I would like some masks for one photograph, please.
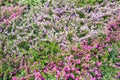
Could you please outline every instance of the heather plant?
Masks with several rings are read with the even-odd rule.
[[[11,14],[8,10],[7,13],[3,15],[5,17],[1,19],[2,33],[2,37],[3,35],[6,43],[7,44],[3,46],[6,47],[6,50],[2,50],[6,53],[21,53],[24,51],[28,50],[28,48],[34,48],[38,50],[39,50],[39,45],[39,41],[47,41],[45,40],[52,41],[56,41],[57,44],[58,42],[58,46],[60,46],[62,50],[67,51],[67,52],[70,51],[70,46],[73,45],[77,45],[76,43],[82,40],[82,39],[90,37],[91,35],[94,36],[100,32],[104,31],[104,29],[106,29],[107,22],[110,20],[108,19],[112,20],[113,16],[117,16],[119,14],[118,10],[119,4],[118,6],[118,2],[110,3],[111,2],[106,3],[106,6],[103,6],[102,5],[102,3],[100,6],[90,7],[90,9],[92,9],[91,13],[85,11],[89,9],[88,7],[82,8],[76,8],[72,3],[65,1],[65,3],[64,3],[61,1],[49,1],[42,5],[44,6],[39,5],[30,8],[32,9],[28,10],[27,7],[21,8],[21,10],[17,9],[18,12],[20,12],[19,15],[17,15],[11,19],[9,19],[9,18]],[[101,15],[99,16],[97,16],[98,15],[99,15],[102,8],[103,8],[108,11],[108,13],[101,13]],[[106,21],[104,21],[103,17],[106,15],[110,15]],[[109,6],[112,5],[117,8],[113,9]],[[100,9],[98,9],[101,5],[103,7]],[[106,8],[107,5],[108,9],[106,9]],[[26,49],[22,49],[22,47],[24,48]],[[95,11],[98,10],[98,12]],[[96,15],[95,17],[95,14],[98,14]],[[13,13],[16,14],[18,13]],[[115,13],[117,14],[112,14]]]
[[[69,56],[64,56],[65,57],[63,61],[61,61],[59,63],[55,62],[51,64],[51,66],[49,65],[47,66],[47,68],[45,69],[45,72],[48,72],[48,71],[46,71],[46,70],[49,70],[51,73],[55,72],[55,74],[54,75],[56,75],[56,78],[58,78],[58,79],[66,79],[66,80],[72,79],[72,80],[81,80],[81,79],[88,79],[88,80],[97,80],[97,79],[100,80],[101,79],[114,79],[117,80],[115,76],[117,75],[117,73],[119,73],[119,71],[120,69],[118,68],[118,65],[115,64],[119,63],[119,61],[120,59],[118,57],[120,55],[119,50],[120,49],[119,42],[120,42],[119,37],[117,37],[113,39],[113,37],[115,37],[115,34],[119,35],[120,33],[117,33],[117,32],[119,32],[119,28],[120,28],[119,23],[116,22],[112,24],[112,26],[109,26],[108,31],[109,31],[109,28],[111,28],[112,27],[112,30],[114,30],[114,26],[116,26],[117,27],[117,30],[115,30],[116,32],[116,33],[111,35],[111,33],[114,33],[114,31],[109,33],[109,32],[107,34],[103,34],[98,37],[91,39],[90,38],[83,41],[80,48],[77,48],[77,47],[73,47],[73,49],[72,49],[74,52],[72,52],[72,54],[69,55]],[[107,37],[110,35],[112,36],[111,39],[108,42]],[[117,24],[113,26],[113,24]],[[107,35],[104,37],[104,35]],[[96,43],[96,41],[98,42]],[[111,43],[110,41],[112,41]],[[90,44],[88,44],[90,42]]]
[[[119,52],[120,47],[119,30],[120,28],[119,23],[120,25],[119,21],[114,22],[116,23],[111,23],[109,26],[107,32],[106,30],[106,34],[102,34],[98,35],[100,37],[89,38],[82,41],[79,48],[75,47],[72,48],[73,51],[69,54],[70,53],[64,53],[60,55],[56,52],[58,54],[53,54],[47,55],[46,56],[44,52],[40,55],[41,52],[38,52],[33,50],[29,50],[28,53],[25,54],[20,56],[14,55],[11,56],[14,58],[10,58],[9,54],[1,57],[2,64],[1,73],[4,73],[0,75],[5,77],[2,78],[9,79],[33,79],[45,79],[49,80],[53,79],[54,80],[59,79],[63,79],[70,80],[68,79],[76,80],[85,79],[92,80],[109,79],[113,79],[117,80],[118,77],[119,79],[119,61],[120,61],[119,57],[120,53]],[[111,39],[109,40],[108,41],[108,36]],[[44,57],[41,55],[45,55]],[[46,57],[47,59],[43,58]],[[52,44],[54,43],[49,43]],[[12,61],[15,60],[17,61]],[[16,65],[11,65],[14,64]],[[117,37],[116,35],[117,33]],[[111,38],[110,36],[111,34]]]
[[[18,5],[5,5],[1,7],[0,12],[0,80],[103,80],[119,80],[120,76],[120,31],[119,10],[120,6],[118,1],[107,1],[87,0],[79,0],[80,4],[77,5],[78,2],[73,2],[66,0],[63,3],[63,0],[57,0],[43,1],[41,6],[37,0],[28,0],[24,0],[19,3],[26,5],[25,7],[21,5],[17,6]],[[92,5],[97,2],[99,2],[99,5]],[[83,5],[85,7],[79,7]],[[76,1],[78,0],[73,0]]]

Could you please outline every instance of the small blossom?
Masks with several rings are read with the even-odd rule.
[[[108,51],[111,52],[113,50],[110,48],[108,48]]]
[[[78,51],[78,48],[77,47],[73,47],[72,50],[74,51]]]
[[[109,42],[110,42],[111,38],[110,40],[110,37],[106,37],[106,41]]]
[[[19,80],[17,78],[13,77],[12,80]]]
[[[100,66],[102,63],[103,62],[97,62],[97,66]]]
[[[92,78],[89,80],[96,80],[96,78]]]

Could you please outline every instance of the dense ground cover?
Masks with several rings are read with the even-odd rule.
[[[23,0],[8,0],[4,1],[0,0],[0,58],[0,80],[119,80],[120,78],[120,2],[117,0],[65,0],[63,3],[63,0]]]

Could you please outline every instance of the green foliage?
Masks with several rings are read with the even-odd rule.
[[[0,69],[0,73],[1,75],[3,72],[3,76],[0,76],[1,78],[0,79],[5,80],[11,80],[11,75],[8,73],[10,73],[12,69],[12,65],[11,67],[7,62],[3,62]]]
[[[2,2],[0,5],[0,6],[3,5],[15,4],[20,1],[18,0],[1,0]]]
[[[26,71],[24,70],[20,70],[19,73],[19,77],[22,77],[26,75]]]
[[[110,67],[108,63],[104,63],[101,67],[103,78],[104,80],[108,79],[112,79],[113,80],[115,74],[116,75],[118,71],[116,68],[115,68],[111,66]]]
[[[51,55],[56,56],[54,55],[58,53],[62,51],[61,50],[59,46],[58,46],[56,42],[44,41],[40,41],[39,45],[38,45],[40,50],[41,51],[39,51],[32,49],[28,50],[27,54],[31,56],[30,61],[32,62],[39,61],[40,63],[40,64],[39,68],[43,69],[48,62],[50,61],[48,55]],[[38,68],[37,65],[36,68]]]
[[[56,80],[55,76],[51,74],[48,74],[46,79],[49,80]]]
[[[46,0],[22,0],[21,2],[24,4],[31,6],[35,6],[42,3],[42,4],[46,2]]]
[[[68,33],[67,38],[70,42],[72,42],[72,38],[73,34],[72,33]]]
[[[104,62],[100,68],[101,68],[103,77],[104,80],[109,79],[115,80],[114,79],[114,75],[115,75],[120,71],[116,68],[111,66],[111,65],[115,65],[115,63],[120,61],[120,59],[116,57],[119,55],[118,50],[119,49],[118,46],[113,43],[111,47],[111,51],[107,52],[106,51],[106,55],[105,53],[103,57],[102,55],[102,61]],[[107,60],[105,63],[104,60]]]
[[[28,42],[24,41],[22,41],[19,45],[18,43],[18,47],[22,49],[29,50],[29,46]]]
[[[85,16],[83,12],[81,12],[77,11],[77,15],[78,14],[80,18],[85,18]]]
[[[103,19],[106,20],[110,17],[110,15],[107,15],[103,16]]]
[[[100,29],[102,29],[102,24],[98,24],[100,23],[96,24],[96,27],[92,28],[95,30]]]
[[[78,37],[80,38],[86,36],[89,31],[88,30],[84,30],[80,33],[78,33]]]
[[[106,34],[105,34],[101,32],[98,34],[99,39],[100,38],[105,39],[106,38]]]
[[[104,0],[69,0],[74,2],[75,2],[75,3],[77,7],[81,6],[85,6],[89,4],[95,4],[96,2],[100,3]]]
[[[118,49],[116,45],[115,47],[113,43],[112,50],[113,51],[109,52],[108,60],[113,62],[114,63],[115,63],[118,55]]]
[[[46,54],[55,54],[60,52],[61,51],[59,46],[58,46],[56,42],[44,41],[40,41],[39,46],[41,50],[40,49],[41,53],[41,54],[45,55]]]

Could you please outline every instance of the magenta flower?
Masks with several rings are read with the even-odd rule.
[[[70,68],[66,67],[65,66],[64,71],[68,72],[69,70],[70,72]]]

